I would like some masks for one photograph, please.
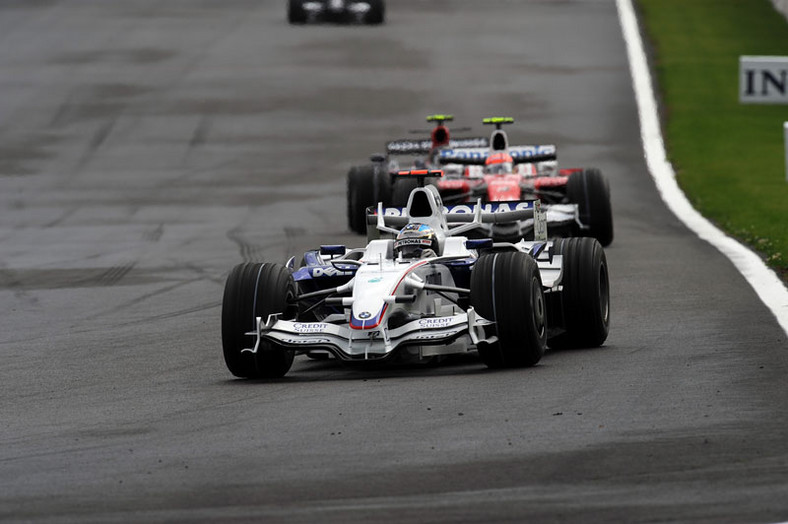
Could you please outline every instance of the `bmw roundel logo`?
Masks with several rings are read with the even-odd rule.
[[[361,312],[358,316],[358,318],[363,319],[367,319],[371,317],[372,316],[370,312],[364,311],[365,312]]]

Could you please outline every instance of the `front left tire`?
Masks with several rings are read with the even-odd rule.
[[[297,294],[296,285],[290,271],[280,264],[266,263],[244,263],[234,267],[226,281],[222,305],[222,342],[224,359],[228,369],[233,375],[243,378],[274,378],[284,376],[293,364],[294,351],[263,340],[256,354],[242,349],[254,347],[255,337],[245,334],[256,330],[256,318],[261,316],[265,322],[270,314],[280,313],[282,319],[294,319],[297,314],[297,305],[295,301]]]
[[[303,0],[289,0],[288,7],[288,22],[291,24],[302,24],[306,23],[307,17],[307,13],[303,6]]]
[[[383,24],[385,17],[385,9],[384,0],[367,0],[370,5],[370,9],[367,14],[366,22],[369,24],[376,25]]]

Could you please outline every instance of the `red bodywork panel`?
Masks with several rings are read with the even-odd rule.
[[[441,179],[437,181],[437,186],[441,194],[468,194],[467,201],[478,197],[481,192],[486,192],[486,200],[490,202],[505,201],[520,201],[524,196],[532,195],[538,198],[545,198],[539,195],[541,189],[551,194],[555,194],[555,188],[561,188],[566,186],[571,175],[584,169],[582,168],[559,169],[557,176],[541,176],[532,174],[531,170],[519,168],[518,173],[504,174],[488,174],[481,176],[471,176],[470,167],[466,165],[462,178]]]
[[[492,202],[503,201],[515,201],[520,200],[521,194],[521,190],[520,186],[521,176],[516,174],[504,174],[500,175],[485,175],[484,179],[487,185],[487,199]]]

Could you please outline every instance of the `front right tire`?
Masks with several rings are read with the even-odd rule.
[[[596,239],[584,237],[555,239],[552,249],[554,255],[563,255],[563,270],[561,300],[561,311],[565,332],[547,341],[551,348],[588,348],[601,346],[608,336],[610,317],[610,301],[608,267],[604,250]]]
[[[244,263],[234,267],[226,282],[222,305],[222,343],[225,362],[230,372],[237,377],[246,378],[272,378],[284,376],[291,367],[294,357],[294,351],[267,341],[261,341],[257,353],[242,350],[254,346],[255,338],[245,333],[256,331],[256,317],[262,317],[264,322],[270,314],[280,313],[282,319],[295,319],[297,312],[297,305],[295,301],[297,290],[291,272],[285,267],[279,264],[267,263]]]

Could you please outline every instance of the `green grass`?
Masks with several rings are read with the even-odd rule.
[[[788,23],[773,7],[769,0],[635,0],[652,50],[652,55],[663,113],[663,124],[668,155],[676,171],[679,183],[696,209],[727,232],[754,248],[786,280],[788,276],[788,183],[786,175],[783,123],[788,121],[788,105],[743,105],[738,102],[738,64],[740,55],[769,55],[788,56]]]

